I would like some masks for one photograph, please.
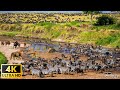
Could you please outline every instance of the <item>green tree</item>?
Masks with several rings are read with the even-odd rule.
[[[104,25],[107,25],[114,24],[116,20],[116,19],[107,15],[103,15],[99,17],[98,17],[95,25],[102,25],[100,26]]]

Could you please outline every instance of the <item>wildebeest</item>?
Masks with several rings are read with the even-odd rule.
[[[6,45],[10,45],[10,41],[6,41],[5,44]]]
[[[75,69],[76,73],[79,73],[84,74],[84,70],[82,69],[77,68]]]
[[[2,40],[1,43],[1,45],[4,45],[5,44]]]
[[[24,43],[24,47],[26,47],[26,43]]]
[[[15,40],[13,47],[15,47],[16,49],[17,46],[20,47],[20,43],[19,43],[16,41]]]
[[[44,78],[45,77],[41,70],[39,72],[39,77]],[[53,76],[53,73],[50,75]]]
[[[10,60],[13,59],[15,59],[13,60],[20,58],[18,59],[22,59],[22,52],[20,51],[15,51],[17,52],[12,52],[11,55]]]

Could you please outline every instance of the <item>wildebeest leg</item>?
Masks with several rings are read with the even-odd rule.
[[[16,57],[17,60],[20,60],[18,59],[22,60],[22,57]]]
[[[17,57],[14,57],[14,60],[17,60]]]
[[[46,76],[41,72],[39,72],[39,76],[40,78],[44,78]]]
[[[95,69],[96,74],[97,74],[99,70],[97,69],[99,68]]]
[[[14,46],[16,50],[17,47],[18,46]]]
[[[84,75],[84,70],[80,70],[81,75]]]
[[[18,60],[18,57],[15,57],[15,60]]]
[[[10,57],[10,60],[12,60],[13,56],[12,58],[12,54]]]

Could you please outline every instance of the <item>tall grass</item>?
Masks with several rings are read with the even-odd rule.
[[[119,43],[120,45],[120,33],[114,33],[108,36],[109,37],[102,38],[97,40],[96,43],[98,45],[105,45],[118,46],[119,45],[120,47]]]
[[[71,22],[64,23],[66,24],[64,25],[69,27],[72,26],[80,27],[81,24],[91,24],[91,22],[87,21],[83,22],[77,21],[73,21]]]
[[[1,32],[0,35],[5,36],[13,37],[17,35],[19,32],[11,32],[3,31],[5,32]]]
[[[116,30],[120,30],[120,23],[116,23],[118,24],[109,25],[99,26],[94,26],[90,29],[98,31],[100,30],[104,30],[102,29],[107,30],[111,29]]]
[[[84,22],[72,21],[74,22],[58,23],[57,24],[48,22],[43,22],[35,24],[20,24],[20,26],[17,25],[19,24],[0,24],[0,35],[3,35],[12,37],[19,34],[21,35],[30,37],[33,36],[41,38],[52,39],[61,39],[65,40],[69,42],[73,42],[73,41],[81,43],[89,43],[87,42],[96,43],[98,45],[108,45],[115,46],[119,45],[120,39],[119,41],[120,35],[119,33],[118,33],[120,29],[120,23],[115,24],[111,25],[101,26],[93,26],[88,28],[88,30],[87,32],[84,28],[78,27],[82,24],[91,24],[91,22]],[[72,30],[71,31],[70,26],[77,28],[76,30]],[[111,29],[115,32],[116,33],[114,33],[110,31]],[[93,30],[94,31],[89,31],[89,30]],[[78,31],[81,30],[80,32]]]

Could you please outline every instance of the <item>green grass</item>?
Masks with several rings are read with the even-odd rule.
[[[13,32],[15,31],[9,32],[5,31],[1,33],[0,34],[1,35],[6,36],[13,37],[19,33],[20,32]]]
[[[73,26],[80,27],[81,24],[90,24],[92,23],[88,21],[84,22],[74,21],[70,22],[65,23],[65,26],[69,26],[67,27]]]
[[[100,38],[103,37],[103,34],[101,34],[98,32],[91,32],[87,31],[85,32],[81,32],[79,35],[80,40],[83,41],[95,41]]]
[[[98,45],[109,45],[114,47],[119,46],[120,46],[120,33],[114,33],[112,34],[107,37],[103,38],[97,40],[96,43]]]
[[[0,67],[1,69],[1,64],[6,64],[7,63],[7,59],[0,51]]]
[[[118,39],[109,45],[113,46],[111,47],[116,47],[116,46],[120,47],[120,39]]]
[[[55,25],[55,23],[49,22],[42,22],[35,24],[41,26],[46,26],[47,25],[48,26]]]
[[[46,29],[50,30],[52,26],[53,27],[55,24],[56,23],[46,22],[41,22],[34,25],[37,26],[42,26],[46,27]]]
[[[35,24],[20,24],[21,27],[18,27],[18,25],[14,24],[1,24],[0,27],[0,35],[3,35],[12,37],[16,35],[21,35],[30,37],[32,36],[41,38],[50,39],[62,39],[66,41],[67,42],[75,42],[73,41],[80,43],[96,43],[98,45],[109,45],[113,47],[118,46],[120,45],[119,41],[120,43],[119,37],[120,39],[120,34],[118,33],[120,29],[120,25],[119,23],[111,25],[103,26],[93,26],[88,28],[87,30],[83,28],[79,27],[82,24],[86,24],[90,25],[91,23],[91,22],[87,21],[88,22],[84,22],[72,21],[74,22],[58,23],[43,22]],[[72,26],[76,28],[75,30],[70,29],[70,26]],[[6,27],[10,27],[7,29],[6,31]],[[110,31],[114,31],[116,33],[114,33]],[[13,28],[11,32],[11,27]],[[81,32],[78,31],[80,30]],[[17,30],[16,28],[17,27]]]
[[[112,24],[114,25],[110,25],[98,26],[94,26],[90,29],[98,31],[103,29],[106,30],[112,29],[115,30],[120,30],[120,24]]]

